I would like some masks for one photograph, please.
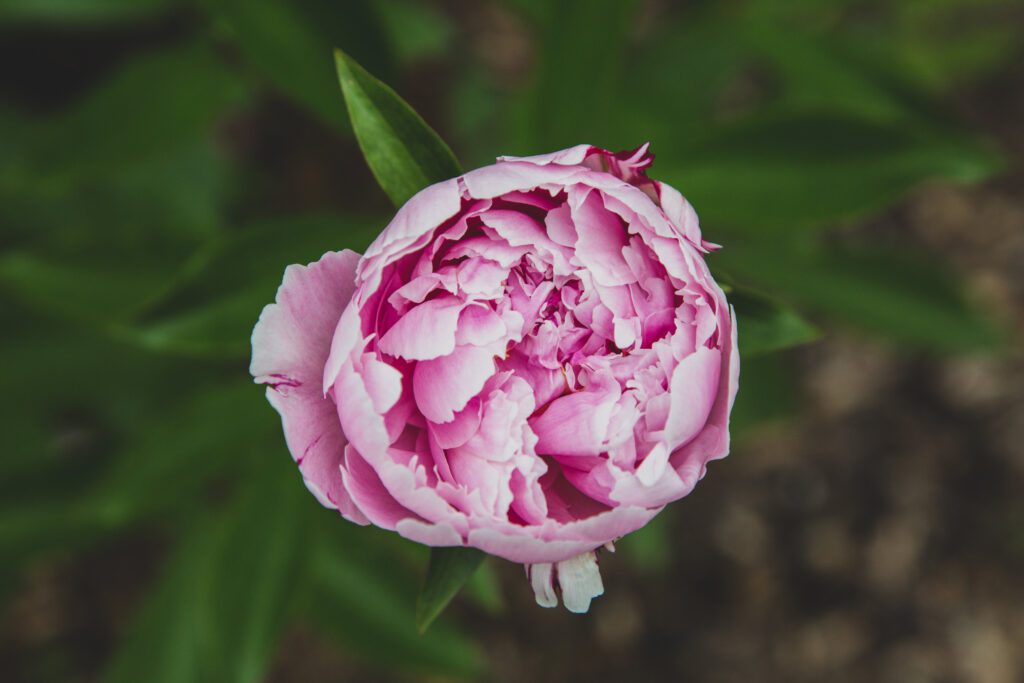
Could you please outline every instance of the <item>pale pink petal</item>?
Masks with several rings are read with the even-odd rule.
[[[357,271],[360,281],[375,290],[379,283],[383,267],[403,253],[412,245],[430,234],[441,224],[460,210],[462,200],[457,179],[451,179],[427,187],[416,194],[399,210],[385,229],[367,249]]]
[[[459,533],[449,524],[445,523],[433,524],[424,522],[411,518],[400,520],[394,528],[400,535],[412,541],[434,547],[463,546],[463,540]]]
[[[672,451],[693,438],[706,423],[715,401],[721,370],[721,350],[712,348],[699,347],[696,351],[682,360],[673,372],[669,389],[670,407],[665,430],[665,442]]]
[[[665,471],[668,463],[669,455],[668,449],[664,443],[658,443],[647,455],[641,464],[636,470],[636,476],[640,483],[648,487],[652,486],[661,478]]]
[[[585,144],[582,144],[552,153],[522,157],[508,156],[497,157],[499,162],[515,161],[520,162],[526,162],[538,165],[558,164],[565,165],[580,165],[593,150],[593,146]]]
[[[378,359],[371,354],[365,354],[362,359],[362,368],[361,372],[367,391],[370,396],[374,410],[379,414],[385,414],[398,402],[402,391],[402,374],[391,365]]]
[[[363,524],[368,522],[354,505],[344,489],[338,468],[342,460],[346,441],[332,401],[324,396],[322,390],[322,373],[330,348],[334,329],[352,295],[358,254],[345,251],[327,253],[320,260],[305,267],[294,264],[287,269],[275,303],[266,306],[252,334],[253,353],[250,370],[257,383],[268,385],[267,396],[272,406],[280,413],[288,447],[299,466],[307,485],[324,505],[338,508],[342,514],[353,521]]]
[[[364,380],[351,363],[346,363],[339,371],[338,379],[331,391],[337,405],[337,414],[344,432],[348,440],[363,457],[373,459],[387,450],[391,442],[383,416],[374,409],[373,402]]]
[[[590,273],[598,284],[608,286],[621,285],[636,281],[636,278],[625,259],[623,249],[628,243],[627,231],[620,217],[606,210],[597,192],[590,192],[586,199],[572,212],[578,237],[576,244],[575,257]]]
[[[452,421],[439,423],[428,422],[428,428],[434,437],[439,447],[446,449],[454,448],[463,445],[479,430],[482,416],[482,402],[477,398],[473,398],[464,409],[456,413]]]
[[[384,353],[409,360],[427,360],[450,354],[455,349],[458,321],[465,303],[456,297],[445,296],[430,300],[418,305],[407,312],[379,339],[378,348]]]
[[[577,231],[573,223],[571,209],[566,203],[559,207],[548,212],[545,218],[545,227],[550,238],[557,244],[571,248],[575,247],[578,237]]]
[[[670,224],[678,230],[680,234],[696,246],[700,246],[702,242],[698,218],[693,208],[676,189],[663,182],[656,182],[661,207],[669,220]]]
[[[344,455],[344,464],[339,471],[346,490],[361,512],[375,525],[385,529],[393,529],[400,520],[416,517],[414,513],[400,504],[384,487],[378,475],[354,448],[347,446]]]
[[[537,452],[546,454],[575,456],[596,455],[608,449],[609,426],[619,398],[621,394],[617,383],[613,381],[593,389],[566,395],[552,401],[541,415],[530,419],[530,426],[538,437]]]
[[[459,318],[455,340],[458,345],[487,346],[505,337],[507,333],[506,327],[501,317],[488,306],[484,305],[471,305],[463,309]]]
[[[493,349],[473,346],[460,346],[449,355],[417,363],[413,376],[413,388],[414,396],[421,413],[430,421],[440,423],[453,420],[455,412],[462,410],[481,390],[495,370]]]

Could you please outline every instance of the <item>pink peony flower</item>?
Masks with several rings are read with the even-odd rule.
[[[282,417],[287,444],[316,499],[355,523],[377,525],[429,546],[470,546],[525,565],[539,605],[556,606],[559,591],[568,610],[583,613],[603,590],[595,551],[647,523],[669,502],[687,495],[703,475],[708,461],[728,455],[729,415],[737,389],[739,368],[734,315],[702,256],[716,246],[702,240],[695,212],[676,190],[645,175],[653,159],[646,146],[619,154],[583,145],[543,156],[499,159],[498,163],[428,187],[409,200],[365,253],[330,252],[309,266],[289,266],[274,303],[265,308],[253,333],[252,373]]]

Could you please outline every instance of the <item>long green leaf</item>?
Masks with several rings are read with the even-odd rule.
[[[738,320],[740,340],[740,352],[745,357],[771,352],[814,341],[820,336],[820,332],[793,309],[749,289],[732,286],[728,299],[735,309]]]
[[[255,223],[209,244],[172,279],[175,283],[168,293],[120,331],[128,338],[152,350],[202,356],[243,358],[249,355],[252,326],[263,306],[272,301],[285,268],[291,264],[304,264],[317,260],[324,252],[346,248],[362,251],[384,223],[381,219],[331,215],[311,215],[292,217]]]
[[[752,236],[729,243],[733,245],[714,256],[729,272],[763,290],[817,312],[829,319],[853,325],[899,342],[914,346],[949,351],[992,347],[999,344],[1000,334],[991,321],[969,304],[948,272],[912,255],[874,249],[836,249],[790,240],[757,239]]]
[[[482,668],[482,658],[474,643],[442,622],[425,634],[417,632],[413,604],[416,589],[414,568],[406,567],[402,545],[391,544],[394,539],[374,529],[362,529],[339,526],[335,518],[321,525],[314,545],[309,615],[320,630],[337,638],[355,654],[389,669],[408,673],[465,676],[479,675]]]
[[[114,660],[106,680],[112,683],[150,681],[161,683],[201,683],[214,680],[229,683],[258,683],[262,678],[284,624],[298,581],[302,546],[300,516],[302,492],[296,481],[275,467],[257,466],[262,472],[237,497],[230,507],[214,518],[205,515],[193,520],[181,549]]]
[[[677,165],[658,165],[658,176],[681,190],[697,209],[705,223],[734,226],[748,233],[814,227],[879,209],[925,180],[942,178],[962,182],[977,182],[1001,168],[999,158],[971,137],[946,130],[928,129],[920,121],[876,123],[851,115],[820,111],[761,115],[715,132],[679,155]]]
[[[400,206],[416,193],[428,185],[457,176],[462,172],[459,164],[449,148],[415,111],[389,87],[372,76],[349,56],[340,50],[335,50],[335,58],[339,80],[357,139],[368,165],[381,187],[396,206]]]
[[[458,592],[463,585],[473,574],[487,555],[483,552],[473,548],[457,547],[431,548],[430,559],[425,582],[417,602],[416,619],[418,629],[421,633],[425,632]]]

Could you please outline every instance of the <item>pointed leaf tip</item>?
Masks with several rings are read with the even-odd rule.
[[[392,89],[371,75],[341,49],[335,49],[334,53],[339,82],[358,142],[369,167],[381,187],[396,206],[400,206],[424,187],[460,175],[461,167],[449,148],[433,129]]]
[[[487,555],[481,551],[473,548],[457,547],[436,547],[431,549],[429,563],[425,583],[417,602],[416,619],[418,632],[422,635],[443,611],[465,583],[473,574]]]

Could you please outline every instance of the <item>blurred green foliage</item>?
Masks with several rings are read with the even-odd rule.
[[[897,239],[852,245],[834,230],[887,208],[922,182],[978,182],[1002,169],[1000,151],[957,122],[942,102],[952,90],[993,71],[1011,55],[1022,6],[1014,0],[750,0],[677,3],[508,0],[453,13],[446,4],[403,0],[332,2],[328,0],[0,0],[0,31],[16,41],[23,30],[56,49],[68,34],[95,41],[168,27],[166,37],[111,58],[82,94],[42,111],[31,94],[70,87],[76,71],[66,69],[62,84],[38,83],[0,108],[0,298],[4,309],[3,378],[14,400],[2,412],[8,447],[0,464],[0,565],[8,592],[39,558],[67,555],[132,529],[153,530],[174,548],[108,670],[107,681],[261,681],[281,637],[293,619],[312,625],[371,665],[412,673],[475,677],[486,667],[477,646],[447,617],[422,637],[416,633],[415,595],[426,567],[426,552],[387,534],[342,524],[301,491],[275,417],[246,375],[249,334],[263,304],[271,301],[285,265],[313,260],[326,250],[365,247],[387,220],[379,196],[342,210],[329,203],[274,202],[272,193],[295,169],[251,150],[269,122],[352,155],[329,183],[367,185],[335,74],[332,50],[337,46],[428,114],[467,168],[499,155],[539,153],[583,142],[623,149],[650,140],[658,157],[651,173],[678,186],[697,207],[709,238],[727,247],[709,259],[737,303],[745,377],[733,422],[739,432],[796,407],[781,349],[845,325],[920,349],[959,351],[997,345],[999,332],[965,301],[960,285],[933,259],[896,252]],[[653,526],[621,547],[649,572],[664,566],[665,526]],[[492,574],[476,574],[465,609],[501,609]],[[374,101],[373,81],[352,79]]]

